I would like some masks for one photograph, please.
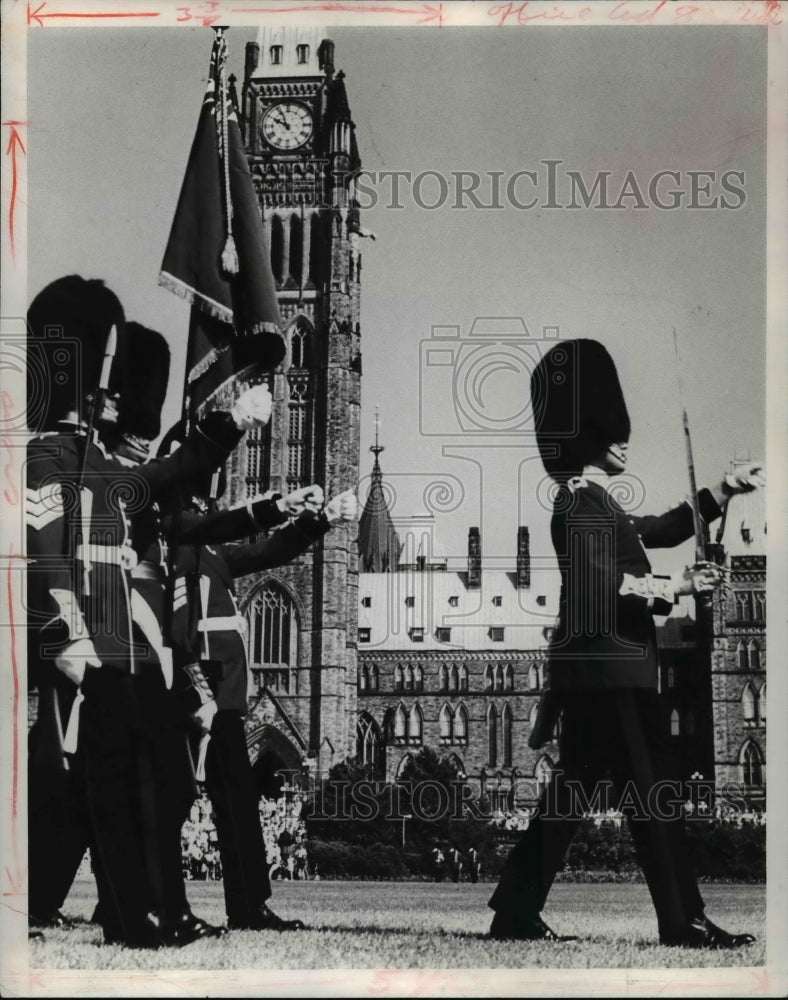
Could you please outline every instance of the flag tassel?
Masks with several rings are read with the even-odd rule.
[[[222,267],[225,274],[229,276],[237,275],[239,271],[239,261],[235,242],[232,234],[228,233],[223,252],[222,253]]]

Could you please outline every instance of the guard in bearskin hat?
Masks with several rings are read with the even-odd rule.
[[[550,644],[548,705],[561,713],[560,769],[544,792],[528,828],[509,856],[489,905],[495,912],[490,933],[494,939],[563,940],[540,918],[549,890],[582,818],[609,773],[619,791],[632,789],[640,806],[626,816],[656,911],[661,942],[701,948],[737,947],[754,941],[750,934],[729,934],[708,920],[683,840],[682,811],[662,814],[651,793],[660,781],[675,781],[679,773],[670,750],[657,690],[657,646],[653,616],[668,614],[680,595],[707,593],[722,583],[723,570],[714,563],[700,563],[666,577],[653,574],[644,548],[677,545],[693,535],[693,509],[688,502],[660,516],[636,516],[624,510],[610,490],[610,478],[625,471],[631,425],[615,366],[604,345],[592,340],[577,340],[555,345],[538,364],[531,378],[531,396],[538,444],[545,469],[558,485],[550,530],[562,581],[558,623]],[[713,490],[701,490],[698,499],[701,516],[708,521],[716,518],[731,495],[758,487],[764,482],[759,466],[738,479],[729,476]],[[542,725],[542,742],[552,736],[554,714],[549,725]]]
[[[203,491],[192,490],[168,540],[173,549],[172,640],[182,704],[193,725],[194,751],[199,779],[204,780],[213,811],[222,865],[226,910],[230,929],[298,930],[304,926],[300,920],[285,920],[268,907],[271,890],[253,772],[247,749],[243,719],[247,711],[248,678],[245,621],[237,605],[234,582],[237,577],[261,572],[289,562],[305,551],[336,522],[352,520],[356,514],[356,496],[349,490],[324,505],[322,488],[314,484],[282,497],[276,494],[251,500],[225,511],[211,510],[220,491],[218,475],[204,479]],[[254,542],[226,542],[230,524],[237,538],[258,534]],[[165,438],[167,448],[178,442],[175,431]]]
[[[146,866],[140,828],[139,771],[147,750],[141,738],[134,680],[138,673],[131,627],[130,570],[136,558],[130,543],[129,513],[144,509],[159,497],[179,491],[181,482],[224,459],[249,427],[259,426],[260,394],[252,390],[233,414],[213,413],[186,441],[178,458],[132,471],[111,456],[94,431],[101,421],[113,420],[112,400],[118,367],[111,362],[125,350],[124,314],[118,298],[100,282],[70,275],[49,285],[34,300],[28,314],[28,353],[35,370],[29,379],[29,424],[41,433],[29,442],[27,460],[28,621],[30,674],[39,685],[40,715],[30,734],[31,807],[29,821],[31,927],[58,924],[62,919],[52,901],[63,897],[68,888],[53,875],[52,860],[59,857],[74,826],[57,813],[57,801],[72,803],[75,797],[48,796],[52,771],[69,771],[68,787],[84,800],[79,815],[88,819],[90,845],[105,880],[107,906],[101,910],[106,939],[140,947],[185,943],[171,938],[154,908],[156,898]]]

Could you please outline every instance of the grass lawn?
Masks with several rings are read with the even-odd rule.
[[[121,970],[126,969],[228,969],[433,968],[644,968],[762,966],[765,960],[765,887],[761,885],[702,885],[709,916],[727,930],[752,932],[758,937],[754,945],[734,951],[701,952],[658,945],[656,922],[645,884],[556,884],[544,917],[558,932],[579,935],[580,941],[565,944],[493,942],[486,939],[492,912],[485,906],[494,886],[488,884],[344,882],[275,882],[271,905],[281,916],[303,918],[310,928],[301,932],[232,932],[223,939],[197,943],[179,950],[137,951],[102,944],[101,930],[87,922],[95,904],[95,889],[90,881],[77,882],[63,910],[67,915],[85,921],[68,930],[47,932],[45,942],[30,942],[31,969]],[[188,882],[187,886],[193,911],[215,923],[225,923],[221,883]]]

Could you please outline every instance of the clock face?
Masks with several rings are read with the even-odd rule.
[[[293,150],[303,145],[311,137],[313,129],[312,118],[308,108],[302,104],[294,102],[283,102],[273,106],[266,111],[262,121],[262,134],[265,140],[273,147],[280,150]]]

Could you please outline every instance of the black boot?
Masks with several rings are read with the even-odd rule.
[[[725,931],[713,923],[704,915],[692,921],[684,931],[674,934],[660,936],[661,943],[666,945],[702,949],[725,949],[741,947],[751,944],[755,941],[755,937],[750,933],[732,934]]]
[[[229,929],[275,930],[279,931],[304,929],[305,925],[300,919],[287,920],[276,915],[264,902],[251,919],[243,921],[229,920]]]
[[[173,919],[168,920],[163,929],[163,934],[166,944],[177,947],[181,947],[206,938],[218,938],[227,933],[227,928],[210,924],[204,920],[195,916],[188,906]]]
[[[36,914],[30,913],[28,919],[29,928],[36,929],[54,929],[59,928],[66,929],[73,926],[73,922],[63,915],[60,911],[57,910],[50,913],[44,914]]]
[[[538,915],[526,917],[516,917],[503,913],[497,913],[493,919],[489,934],[490,938],[497,940],[541,940],[557,942],[564,942],[577,940],[576,936],[563,936],[556,933]]]

